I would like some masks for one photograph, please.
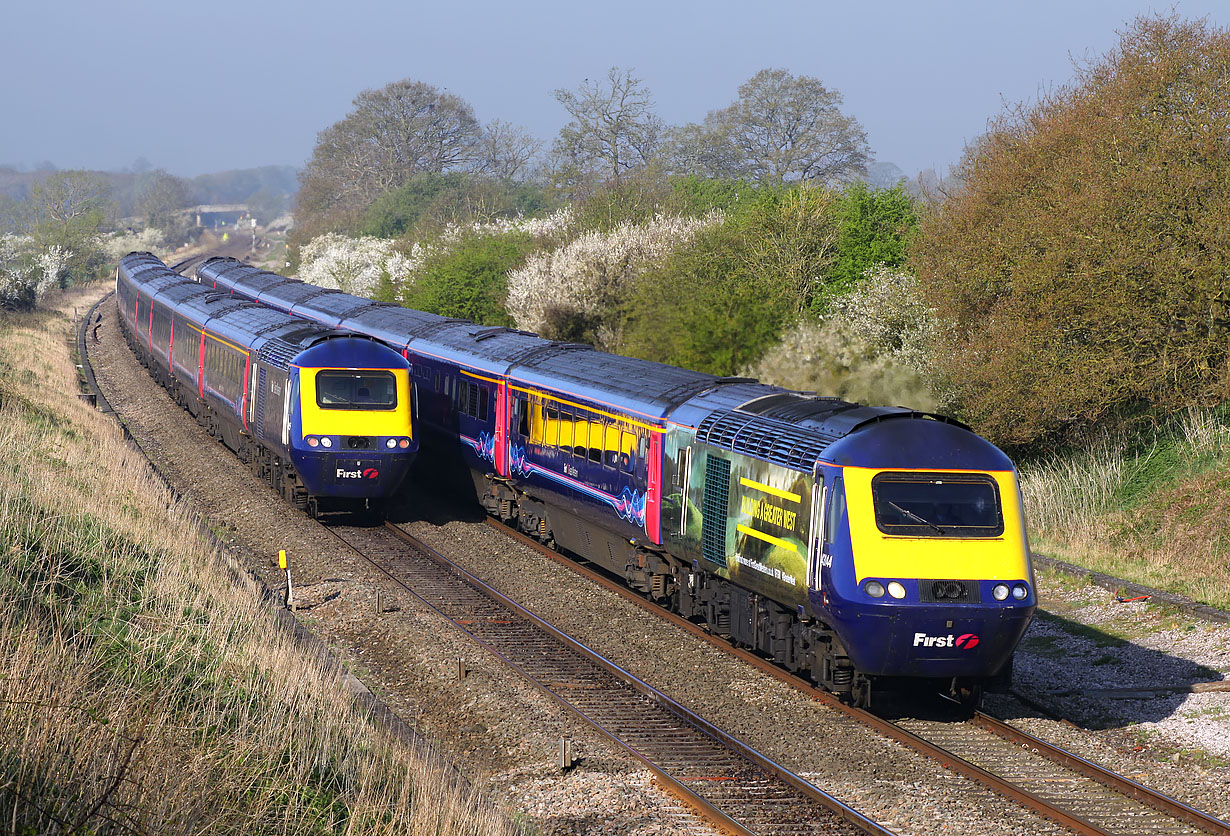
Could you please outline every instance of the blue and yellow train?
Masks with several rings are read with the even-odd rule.
[[[209,290],[174,272],[151,253],[131,253],[122,259],[115,274],[119,318],[126,338],[140,360],[177,401],[291,503],[314,515],[323,506],[380,505],[399,488],[419,448],[412,424],[413,394],[408,363],[402,355],[373,339],[303,321],[263,306]]]
[[[488,512],[623,576],[646,595],[860,704],[869,704],[873,687],[930,680],[967,702],[977,702],[984,687],[1008,684],[1013,652],[1035,609],[1036,599],[1016,474],[1012,462],[998,449],[953,419],[902,408],[867,407],[739,379],[722,378],[548,340],[505,328],[493,328],[387,305],[264,272],[231,259],[210,259],[196,269],[197,281],[302,318],[374,337],[407,358],[420,394],[424,455],[436,461],[429,480],[463,471]]]

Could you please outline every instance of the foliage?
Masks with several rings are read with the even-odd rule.
[[[681,214],[700,215],[713,210],[720,210],[729,215],[737,215],[756,209],[776,205],[788,189],[779,185],[756,184],[742,179],[729,179],[707,178],[692,173],[671,179],[675,207]]]
[[[636,278],[624,307],[625,318],[621,351],[634,356],[724,375],[735,374],[756,361],[795,312],[796,306],[754,273],[748,273],[746,259],[748,244],[742,229],[729,223],[700,232],[691,245],[672,253]]]
[[[512,320],[504,306],[507,273],[520,264],[533,246],[532,237],[525,233],[514,232],[500,235],[469,236],[462,238],[445,251],[429,254],[416,280],[404,293],[404,303],[409,307],[453,317],[469,319],[485,325],[512,325]]]
[[[922,221],[914,261],[931,305],[944,320],[940,357],[965,415],[982,432],[1007,445],[1028,446],[1146,404],[1169,409],[1230,397],[1230,289],[1230,159],[1224,142],[1230,128],[1230,32],[1170,17],[1135,20],[1114,50],[1078,72],[1076,82],[1006,116],[968,152],[961,170],[962,188]]]
[[[880,264],[867,271],[862,280],[854,289],[834,302],[830,320],[840,322],[843,330],[872,348],[877,354],[926,377],[929,382],[940,377],[932,364],[934,356],[932,349],[940,326],[936,313],[925,304],[919,279],[911,274]]]
[[[538,214],[547,207],[547,196],[541,188],[530,184],[513,182],[471,173],[453,172],[449,173],[425,173],[416,175],[401,187],[386,192],[366,209],[360,227],[361,234],[382,237],[410,235],[416,238],[426,238],[449,224],[465,224],[475,220]]]
[[[936,409],[936,399],[918,370],[898,360],[892,353],[882,351],[855,325],[838,313],[825,321],[801,320],[785,331],[777,344],[768,349],[759,361],[741,372],[768,383],[870,405],[899,405],[927,411]]]
[[[415,269],[421,262],[421,252],[415,259],[395,250],[392,241],[368,236],[352,238],[331,233],[327,233],[312,240],[301,249],[299,275],[304,281],[326,288],[334,288],[353,295],[370,297],[374,295],[381,282],[405,283],[411,280]]]
[[[573,119],[561,131],[554,144],[554,152],[562,166],[557,179],[576,185],[590,179],[611,179],[616,181],[649,162],[655,154],[662,129],[662,122],[655,112],[652,96],[641,80],[633,76],[631,70],[612,67],[608,72],[605,83],[586,80],[577,90],[556,89],[553,95]]]
[[[686,125],[670,131],[667,154],[676,172],[770,183],[813,181],[826,185],[847,180],[865,174],[870,151],[861,124],[841,112],[842,95],[825,87],[817,78],[793,75],[782,69],[763,69],[739,87],[736,101],[726,108],[709,113],[701,124]]]
[[[907,261],[907,247],[918,225],[918,210],[913,198],[900,186],[884,189],[875,189],[863,183],[856,183],[846,188],[839,198],[840,228],[834,258],[825,275],[826,284],[833,288],[851,288],[876,264],[893,268],[902,266]]]
[[[548,338],[588,342],[606,350],[617,348],[621,308],[636,276],[651,264],[678,247],[686,245],[700,230],[721,222],[721,213],[712,213],[700,219],[661,215],[641,224],[623,223],[608,231],[593,229],[582,234],[558,249],[540,251],[532,255],[508,276],[508,309],[520,328],[540,333]]]

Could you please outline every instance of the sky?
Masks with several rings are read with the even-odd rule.
[[[631,68],[653,95],[658,114],[668,125],[694,122],[734,101],[739,85],[766,66],[814,77],[844,96],[843,111],[863,124],[875,160],[897,164],[909,176],[929,168],[942,174],[1006,107],[1073,80],[1074,64],[1104,55],[1135,16],[1171,13],[1230,27],[1230,0],[1177,0],[1163,5],[1132,0],[1024,0],[849,2],[630,0],[618,3],[470,0],[424,3],[413,0],[247,0],[238,3],[167,0],[54,0],[20,3],[13,0],[0,17],[0,164],[122,170],[141,159],[180,176],[273,164],[300,166],[311,156],[317,133],[347,115],[357,93],[405,78],[426,82],[468,100],[483,124],[497,118],[523,127],[549,145],[569,119],[551,92],[604,78],[610,66]]]

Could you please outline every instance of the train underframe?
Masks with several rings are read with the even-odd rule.
[[[969,679],[939,680],[897,679],[867,676],[855,668],[838,635],[822,621],[807,618],[793,610],[660,550],[647,549],[534,497],[502,478],[473,473],[481,505],[492,516],[545,544],[588,560],[623,578],[624,583],[658,605],[705,627],[710,632],[766,658],[858,707],[870,707],[874,691],[927,688],[940,691],[969,709],[979,706],[984,689],[1003,690],[1009,685],[1011,664],[1005,665],[1005,675],[990,681]]]

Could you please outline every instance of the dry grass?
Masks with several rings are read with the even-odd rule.
[[[58,309],[0,320],[0,672],[0,831],[18,833],[402,833],[465,834],[507,833],[507,824],[485,807],[446,788],[442,771],[359,717],[337,675],[324,671],[274,630],[252,590],[238,588],[221,568],[221,558],[198,535],[191,519],[125,444],[115,424],[78,400],[75,368],[67,345],[72,305],[85,305],[82,294],[57,301]]]
[[[1223,608],[1230,608],[1230,481],[1224,473],[1230,458],[1230,427],[1224,410],[1193,409],[1179,414],[1144,441],[1121,434],[1105,437],[1082,454],[1036,462],[1022,469],[1022,489],[1034,549],[1093,569],[1189,596]]]

